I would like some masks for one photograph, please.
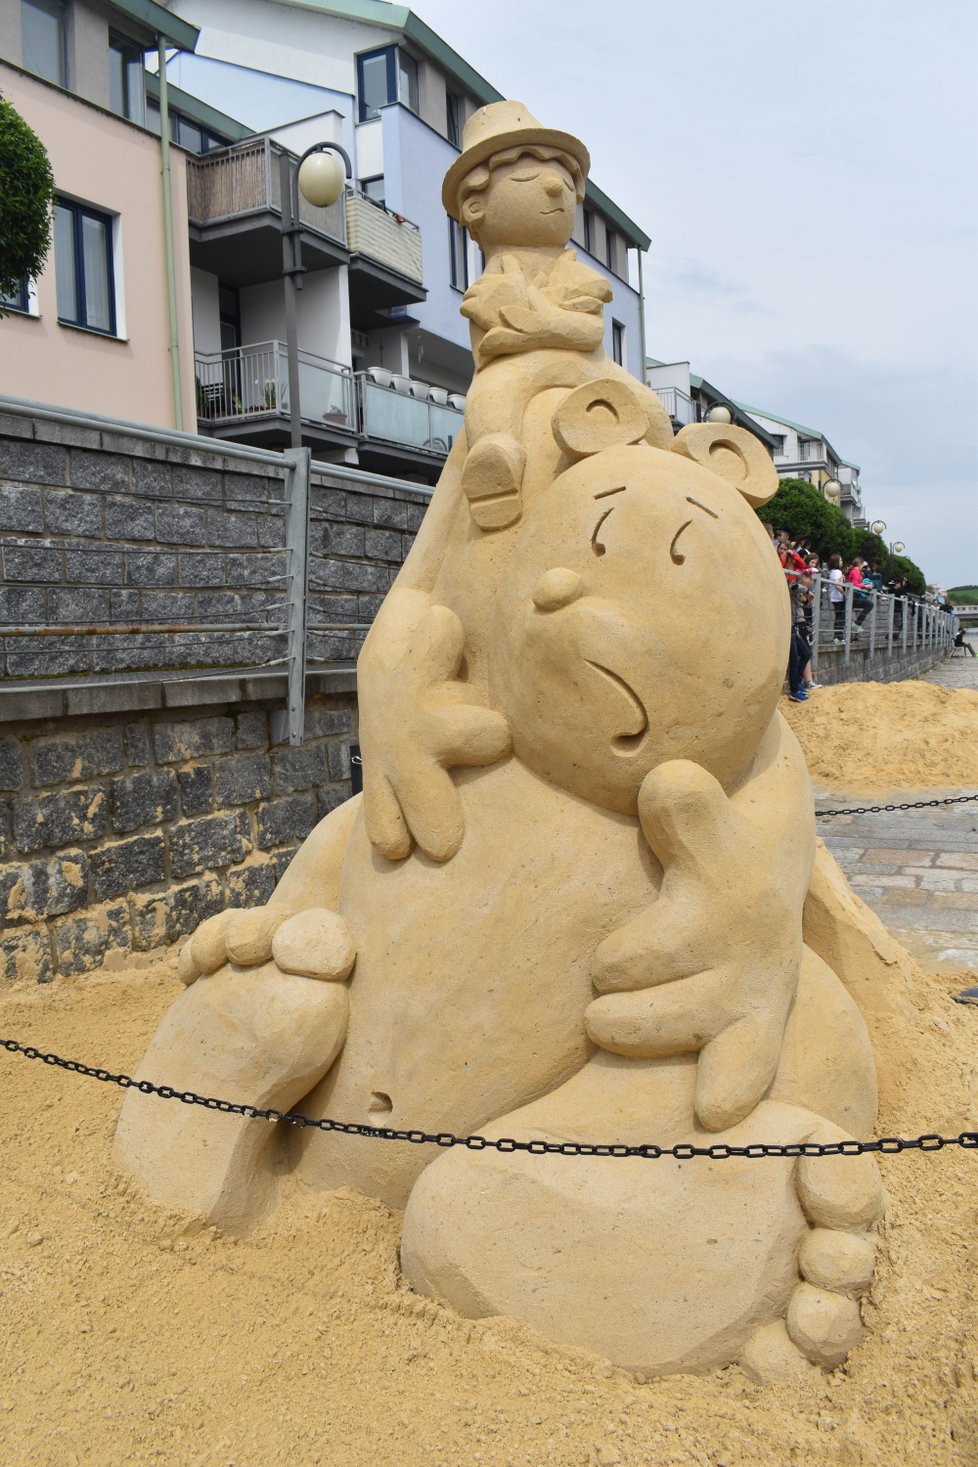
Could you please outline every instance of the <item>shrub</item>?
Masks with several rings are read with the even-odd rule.
[[[32,130],[10,103],[0,95],[0,295],[12,295],[19,291],[24,280],[38,277],[50,247],[52,211],[54,200],[54,180],[46,150]]]

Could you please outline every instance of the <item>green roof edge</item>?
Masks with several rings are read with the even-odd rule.
[[[180,50],[194,52],[199,36],[199,29],[175,15],[154,0],[110,0],[110,7],[127,15],[132,19],[140,21],[157,35],[161,35]]]

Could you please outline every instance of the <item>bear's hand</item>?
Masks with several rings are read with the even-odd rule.
[[[459,849],[464,833],[464,818],[458,793],[448,771],[449,767],[490,765],[506,755],[510,747],[509,729],[502,715],[474,702],[470,688],[457,678],[464,650],[464,631],[458,616],[446,606],[432,606],[423,613],[406,643],[385,666],[381,697],[366,698],[361,706],[360,737],[363,759],[363,806],[367,835],[376,849],[393,861],[410,855],[413,840],[433,860],[446,861]]]
[[[186,986],[230,963],[237,967],[255,967],[273,958],[282,973],[332,981],[343,981],[351,974],[356,955],[356,941],[344,917],[326,908],[310,908],[299,911],[290,903],[274,902],[254,909],[228,909],[204,921],[179,953],[178,976]]]
[[[639,793],[639,815],[643,831],[664,872],[659,897],[649,909],[604,940],[596,950],[593,980],[601,995],[586,1010],[587,1033],[599,1047],[634,1058],[666,1057],[699,1050],[695,1110],[702,1125],[715,1131],[740,1122],[766,1093],[778,1064],[786,1020],[796,987],[802,950],[801,913],[786,899],[780,846],[738,815],[717,779],[690,761],[671,761],[650,772]]]

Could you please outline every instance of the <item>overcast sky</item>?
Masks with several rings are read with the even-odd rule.
[[[604,0],[419,0],[411,7],[500,91],[525,102],[541,121],[579,134],[591,149],[593,179],[653,238],[646,273],[648,353],[664,361],[685,360],[729,396],[821,429],[842,457],[860,464],[865,513],[888,523],[886,539],[902,539],[929,579],[945,586],[978,582],[978,5],[968,0]]]

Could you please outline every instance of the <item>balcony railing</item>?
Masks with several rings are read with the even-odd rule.
[[[397,445],[442,457],[447,456],[464,422],[464,396],[377,368],[354,374],[348,367],[299,350],[300,411],[303,423],[348,431],[361,438]],[[203,423],[226,427],[235,423],[290,416],[286,346],[275,340],[210,354],[196,353],[197,418]]]
[[[824,461],[826,457],[824,445],[821,440],[802,440],[799,445],[799,457],[802,462]]]
[[[346,237],[351,252],[367,256],[419,284],[423,284],[421,235],[417,226],[360,193],[348,192],[346,198]]]
[[[286,150],[268,138],[260,138],[187,160],[189,218],[196,224],[208,224],[266,211],[281,215],[280,158]],[[325,209],[312,205],[300,193],[299,218],[307,228],[342,244],[347,243],[346,210],[342,199]]]
[[[213,353],[195,355],[198,418],[205,422],[226,424],[237,420],[290,415],[286,346],[275,340]],[[300,409],[303,421],[357,430],[351,369],[301,350],[299,354]]]
[[[695,422],[695,406],[691,398],[679,389],[674,387],[653,388],[669,417],[683,425]]]

